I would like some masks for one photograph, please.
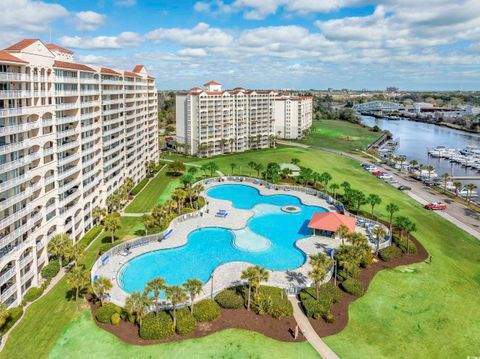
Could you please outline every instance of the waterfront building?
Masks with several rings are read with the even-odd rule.
[[[295,98],[280,95],[276,90],[246,90],[242,88],[236,88],[232,90],[222,90],[222,85],[214,81],[210,81],[201,88],[195,87],[188,91],[176,92],[176,144],[178,150],[192,155],[209,156],[234,152],[241,152],[251,149],[259,149],[271,147],[275,142],[275,137],[279,136],[283,138],[299,138],[306,128],[311,127],[312,105],[311,97]],[[276,105],[279,101],[278,110]]]
[[[25,39],[0,52],[0,301],[10,307],[19,304],[25,292],[31,287],[39,284],[41,270],[48,261],[46,246],[49,240],[57,234],[68,233],[75,242],[92,227],[92,208],[104,205],[107,196],[122,185],[127,176],[138,182],[145,174],[145,161],[158,159],[157,96],[154,77],[149,76],[144,66],[136,66],[132,72],[74,63],[72,51],[53,44],[46,45],[38,39]]]

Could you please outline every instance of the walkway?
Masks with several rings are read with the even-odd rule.
[[[320,338],[311,325],[308,318],[306,317],[301,308],[301,304],[295,296],[289,296],[289,299],[292,304],[294,312],[294,317],[302,332],[307,340],[314,348],[318,352],[322,358],[327,359],[337,359],[339,358],[335,352],[327,346],[325,342]]]

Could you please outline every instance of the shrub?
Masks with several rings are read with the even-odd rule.
[[[343,281],[349,277],[347,273],[343,270],[338,270],[336,274],[337,280],[341,282],[342,281]]]
[[[172,317],[168,313],[164,311],[160,311],[157,316],[153,313],[149,313],[143,320],[140,329],[140,337],[147,340],[152,339],[161,339],[169,337],[174,334],[173,321]]]
[[[52,260],[42,269],[41,273],[42,277],[47,280],[50,280],[55,277],[58,273],[60,269],[60,265],[58,260]]]
[[[23,307],[18,306],[20,307],[15,307],[8,310],[7,313],[5,322],[1,328],[0,330],[0,334],[3,335],[11,329],[16,322],[20,319],[23,314]]]
[[[43,294],[44,288],[42,287],[31,287],[25,294],[23,300],[26,303],[31,302],[37,299]]]
[[[104,227],[99,225],[94,227],[87,232],[80,241],[79,243],[81,243],[87,246],[100,234]]]
[[[130,194],[135,196],[136,195],[143,189],[148,182],[149,180],[149,178],[145,177],[134,187],[130,193]]]
[[[115,312],[111,317],[110,320],[111,324],[116,325],[117,325],[121,322],[121,318],[119,313]]]
[[[339,300],[340,300],[341,294],[339,290],[334,285],[330,283],[326,283],[321,286],[319,292],[319,299],[316,298],[316,293],[315,288],[306,288],[301,291],[299,295],[300,297],[301,303],[306,315],[313,318],[318,319],[322,317],[328,322],[328,315],[330,312],[331,305]]]
[[[217,318],[220,314],[220,308],[218,304],[214,301],[210,299],[204,299],[194,305],[194,315],[195,319],[199,322],[208,322],[213,320]]]
[[[99,251],[98,254],[101,255],[103,254],[118,244],[119,243],[104,243],[99,247]]]
[[[397,244],[400,249],[402,252],[403,253],[413,254],[417,253],[417,249],[415,244],[412,240],[408,239],[405,239],[403,240]],[[407,246],[408,248],[408,253],[407,250]],[[407,245],[408,242],[408,247]]]
[[[350,294],[355,296],[359,296],[363,294],[364,289],[361,283],[357,280],[353,278],[349,278],[342,282],[341,285],[342,289],[346,292]]]
[[[113,315],[116,313],[116,314],[120,314],[122,310],[122,308],[115,305],[116,304],[110,303],[108,303],[103,306],[98,308],[96,313],[96,317],[99,322],[106,324],[110,323]]]
[[[229,309],[237,309],[243,307],[244,303],[244,301],[242,297],[235,292],[235,290],[229,289],[223,291],[216,295],[215,300],[222,308]]]
[[[402,253],[401,249],[394,245],[390,246],[379,250],[379,258],[386,262],[389,262],[401,256],[403,254]]]
[[[336,319],[334,315],[331,313],[329,312],[323,316],[323,319],[328,323],[334,323]]]
[[[278,319],[289,317],[293,316],[293,308],[289,300],[287,295],[283,289],[274,287],[266,286],[260,286],[258,295],[255,299],[255,296],[252,297],[252,310],[259,314],[269,314]],[[244,288],[244,297],[247,298],[247,288]]]
[[[188,308],[183,308],[177,311],[177,315],[176,332],[180,335],[188,335],[195,331],[196,326],[196,322],[195,318],[191,314]]]

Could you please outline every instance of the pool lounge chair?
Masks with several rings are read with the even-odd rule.
[[[217,212],[215,216],[218,217],[222,218],[226,218],[228,214],[228,212],[220,210],[220,211]]]

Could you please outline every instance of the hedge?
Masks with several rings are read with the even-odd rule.
[[[87,246],[100,234],[103,229],[103,226],[99,225],[94,227],[87,232],[80,241],[79,243],[81,243]]]
[[[244,306],[244,302],[243,298],[232,289],[228,289],[223,291],[216,295],[215,300],[222,308],[229,309],[236,309],[240,308]]]
[[[99,255],[101,255],[109,250],[118,244],[118,242],[113,242],[115,243],[105,243],[100,246],[98,252]]]
[[[41,273],[42,277],[47,280],[50,280],[55,277],[58,273],[60,269],[60,265],[58,260],[52,260],[42,269]]]
[[[112,317],[115,314],[120,314],[122,310],[122,308],[115,305],[116,304],[110,303],[106,303],[105,305],[98,308],[96,313],[96,317],[98,321],[102,323],[107,324],[111,323]]]
[[[217,318],[220,314],[220,308],[218,304],[214,300],[208,299],[204,299],[194,305],[194,311],[193,315],[198,322],[208,322],[212,321]]]
[[[343,290],[348,293],[355,296],[359,296],[363,294],[364,290],[364,289],[361,283],[357,280],[353,278],[348,278],[340,284]]]
[[[402,250],[395,245],[390,246],[379,250],[379,258],[386,262],[389,262],[401,256],[402,254]]]
[[[278,319],[289,317],[293,316],[293,308],[289,300],[287,295],[283,289],[269,286],[260,286],[258,293],[258,295],[252,294],[252,310],[258,314],[269,314]],[[244,297],[246,301],[248,297],[248,290],[245,286],[244,291]]]
[[[321,286],[319,290],[319,299],[316,298],[316,292],[315,288],[304,288],[299,294],[302,306],[306,315],[313,318],[318,319],[322,317],[328,322],[332,322],[335,320],[334,316],[329,312],[332,304],[337,302],[340,300],[341,294],[339,290],[331,283],[326,283]]]
[[[37,299],[43,294],[44,288],[45,287],[32,287],[26,292],[23,298],[23,302],[25,303],[32,302]]]
[[[191,315],[190,310],[187,308],[183,308],[179,310],[178,309],[177,313],[176,332],[180,335],[188,335],[194,332],[196,328],[196,322],[195,317]]]
[[[130,194],[135,196],[136,195],[144,188],[149,181],[149,178],[145,177],[131,190]]]
[[[18,306],[20,307],[15,307],[8,310],[5,322],[1,328],[0,329],[0,334],[3,335],[11,329],[16,322],[20,319],[23,314],[23,307]]]
[[[172,317],[168,313],[164,311],[159,311],[157,315],[150,313],[144,318],[140,327],[140,337],[147,340],[156,339],[161,339],[169,337],[174,334],[173,321]]]

